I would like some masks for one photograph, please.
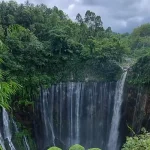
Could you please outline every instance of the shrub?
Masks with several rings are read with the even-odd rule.
[[[143,134],[137,135],[133,137],[127,137],[127,141],[126,142],[123,146],[122,150],[150,150],[150,133],[144,132]]]
[[[89,148],[91,149],[87,149],[90,150],[102,150],[98,148]]]
[[[57,147],[51,147],[47,150],[63,150]]]
[[[84,150],[86,149],[82,146],[78,144],[76,144],[72,146],[68,149],[71,150]]]

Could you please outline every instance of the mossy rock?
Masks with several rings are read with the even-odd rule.
[[[71,150],[84,150],[86,149],[82,146],[78,144],[76,144],[72,146],[68,149]]]
[[[99,148],[89,148],[91,149],[87,149],[90,150],[102,150]]]
[[[57,147],[51,147],[47,150],[63,150]]]

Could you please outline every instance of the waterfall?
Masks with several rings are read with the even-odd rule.
[[[9,143],[10,149],[12,150],[16,150],[11,140],[12,137],[9,124],[10,124],[10,122],[8,114],[6,110],[5,109],[4,107],[2,111],[3,113],[3,120],[4,134],[4,139],[7,139]]]
[[[48,113],[47,115],[48,103],[47,99],[49,98],[47,98],[48,94],[48,90],[46,90],[43,94],[43,99],[42,97],[43,101],[43,104],[42,102],[43,107],[42,112],[43,110],[42,114],[43,113],[44,124],[45,128],[45,132],[44,132],[46,136],[46,138],[48,138],[50,133],[48,132],[51,131],[52,136],[53,146],[55,146],[55,137],[53,129],[53,126],[50,118],[49,117]],[[53,115],[52,113],[51,115]],[[53,98],[52,99],[53,101]]]
[[[9,150],[18,150],[18,149],[21,150],[18,148],[17,147],[17,145],[14,145],[12,141],[12,133],[19,133],[19,129],[15,121],[12,117],[10,117],[5,108],[2,108],[2,125],[3,125],[1,129],[0,127],[0,129],[3,133],[3,135],[0,131],[0,145],[2,146],[3,150],[7,150],[9,147]],[[22,145],[24,142],[24,146],[25,150],[30,150],[30,149],[26,136],[23,136],[22,141],[23,139]],[[4,144],[5,142],[3,141],[8,141],[5,143],[8,143],[8,145]],[[14,132],[11,131],[15,130],[14,131]]]
[[[35,130],[37,141],[37,145],[39,150],[55,145],[63,149],[68,149],[71,145],[76,144],[80,144],[87,148],[94,147],[98,147],[104,150],[107,150],[108,141],[110,133],[111,123],[113,111],[115,92],[116,83],[114,82],[107,83],[101,82],[102,83],[92,82],[83,83],[81,82],[70,82],[66,83],[62,83],[50,86],[52,87],[45,90],[41,90],[41,95],[39,100],[36,106],[35,112],[36,116],[35,125]]]
[[[30,147],[27,140],[26,136],[23,136],[23,140],[24,146],[26,150],[30,150]],[[15,132],[18,133],[19,133],[19,130],[17,125],[13,118],[12,117],[12,122],[15,128]]]
[[[80,118],[79,120],[80,116],[80,110],[79,105],[80,107],[80,102],[81,88],[81,84],[77,84],[76,91],[76,93],[80,93],[78,94],[77,94],[75,107],[76,107],[75,113],[76,115],[76,132],[75,130],[76,135],[75,140],[76,138],[76,143],[79,143],[80,139],[80,134],[79,136],[80,130]]]
[[[119,147],[118,146],[119,129],[120,120],[121,114],[120,116],[121,112],[120,113],[121,109],[121,108],[123,100],[123,93],[124,85],[127,73],[126,71],[125,74],[124,72],[121,78],[117,83],[115,95],[115,102],[113,111],[113,115],[111,124],[111,128],[110,133],[108,145],[108,150],[118,150]]]
[[[12,122],[14,126],[16,134],[17,132],[18,134],[19,130],[18,127],[16,123],[12,117]]]
[[[24,146],[26,150],[30,150],[30,147],[27,140],[26,136],[23,136],[23,140]],[[19,133],[19,130],[17,125],[13,118],[12,117],[12,122],[15,128],[15,132],[18,133]]]
[[[30,150],[30,148],[26,137],[25,135],[23,140],[25,145],[26,150]]]

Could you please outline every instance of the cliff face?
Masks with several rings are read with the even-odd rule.
[[[124,116],[127,125],[132,128],[135,133],[139,133],[142,127],[145,127],[149,132],[150,130],[150,89],[146,87],[145,87],[126,85],[124,97],[125,99],[125,118]],[[128,136],[129,132],[129,130],[127,133]]]

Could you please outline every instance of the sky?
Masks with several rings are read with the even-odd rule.
[[[136,27],[141,25],[141,24],[150,22],[150,0],[30,0],[28,1],[35,4],[39,4],[43,3],[49,7],[57,6],[58,8],[63,10],[72,20],[75,20],[77,14],[80,13],[83,17],[87,9],[97,13],[95,14],[101,16],[103,23],[104,27],[106,28],[110,26],[111,27],[113,31],[121,33],[130,32]],[[25,1],[23,0],[16,0],[17,2],[22,3]]]

